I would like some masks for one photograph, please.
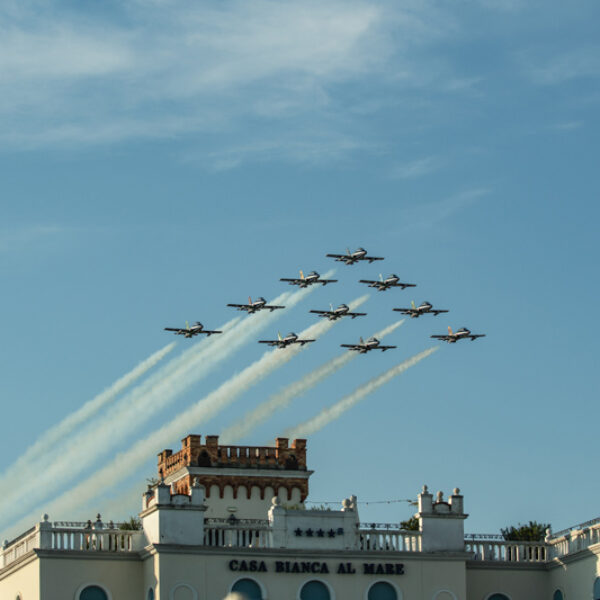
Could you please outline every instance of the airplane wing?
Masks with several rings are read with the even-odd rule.
[[[467,336],[473,341],[478,338],[487,336],[485,335],[487,334],[474,334]]]
[[[208,335],[209,336],[213,334],[220,334],[224,332],[217,330],[203,330],[197,333],[203,333]]]
[[[337,260],[345,260],[350,258],[351,260],[351,256],[347,255],[339,254],[326,254],[327,257],[332,257],[336,259]]]
[[[382,257],[372,257],[367,256],[364,260],[368,260],[370,264],[371,263],[374,261],[383,260],[385,259]]]
[[[304,280],[297,278],[280,278],[280,281],[288,282],[291,284],[297,284],[303,282]]]
[[[329,283],[337,282],[339,280],[327,279],[320,279],[320,278],[315,281],[316,283],[320,283],[323,285],[325,285]]]
[[[258,343],[267,344],[271,346],[275,346],[279,344],[279,340],[259,340]]]
[[[407,308],[393,308],[393,311],[401,312],[403,314],[408,315],[412,313],[413,311],[413,309]]]
[[[388,284],[389,286],[390,287],[400,287],[403,289],[410,287],[416,287],[416,284],[406,283],[399,282],[395,283]]]
[[[348,312],[347,312],[342,315],[344,316],[349,316],[353,318],[357,317],[358,316],[366,316],[366,313]]]
[[[308,312],[313,313],[321,315],[320,316],[332,315],[336,314],[332,311],[318,310],[311,310]]]
[[[398,347],[394,346],[390,346],[392,345],[386,346],[382,345],[378,345],[373,349],[377,349],[383,351],[383,352],[389,349],[394,349]]]
[[[268,309],[272,311],[276,309],[284,309],[285,307],[286,306],[272,305],[263,305],[262,308],[264,309]]]
[[[188,331],[187,329],[175,328],[171,328],[165,327],[164,330],[168,331],[172,331],[177,333],[179,333],[177,334],[189,332]]]
[[[355,344],[340,344],[341,347],[348,348],[349,350],[360,351],[363,347],[359,345]]]
[[[313,339],[308,339],[306,340],[296,340],[292,343],[298,343],[302,346],[305,344],[314,342],[317,340]]]
[[[233,307],[237,308],[241,310],[248,310],[252,309],[252,306],[247,304],[227,304],[228,307]]]
[[[434,316],[437,316],[438,314],[450,312],[447,310],[442,310],[434,309],[430,309],[429,312],[434,314]]]
[[[436,339],[447,341],[450,339],[450,336],[446,335],[432,335],[429,337]]]
[[[369,284],[377,284],[382,282],[375,280],[374,280],[359,280],[359,282]]]

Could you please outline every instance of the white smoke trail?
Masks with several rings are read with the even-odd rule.
[[[55,490],[66,480],[74,477],[86,469],[99,455],[104,454],[118,442],[131,436],[132,428],[148,420],[155,412],[210,372],[215,365],[226,358],[251,339],[284,310],[271,313],[262,312],[248,317],[237,326],[229,329],[228,335],[214,336],[202,342],[208,346],[163,379],[154,377],[151,385],[144,385],[142,391],[137,390],[123,397],[101,423],[75,436],[61,453],[60,458],[43,471],[39,472],[33,480],[27,481],[0,500],[0,515],[3,525],[13,520],[15,516]],[[308,287],[291,294],[286,292],[272,301],[278,304],[285,302],[287,309],[301,302],[314,288]]]
[[[278,316],[276,312],[270,313],[261,312],[241,320],[237,317],[222,327],[224,334],[204,339],[126,395],[103,416],[71,437],[65,445],[43,465],[33,463],[34,477],[25,477],[26,473],[21,473],[17,481],[12,481],[9,493],[0,498],[0,521],[4,523],[13,519],[14,515],[31,506],[45,495],[49,495],[67,480],[78,475],[100,456],[105,454],[119,442],[129,437],[134,429],[140,426],[160,409],[177,398],[182,393],[209,373],[217,363],[228,357],[250,340],[262,329]],[[310,292],[310,288],[294,293],[285,292],[272,302],[279,303],[285,302],[287,308],[296,304]]]
[[[47,459],[49,453],[55,453],[58,449],[57,445],[76,428],[92,417],[113,400],[122,392],[146,373],[174,349],[176,343],[172,342],[141,362],[132,370],[119,379],[109,387],[41,435],[0,477],[0,489],[3,489],[12,482],[17,483],[19,474],[29,473],[34,462],[36,470],[40,467],[40,461]]]
[[[267,420],[276,412],[288,406],[293,399],[305,393],[323,380],[336,372],[359,355],[354,352],[347,351],[341,355],[332,359],[323,365],[309,373],[299,380],[283,388],[253,410],[249,412],[238,421],[223,431],[220,435],[221,442],[225,444],[232,443],[239,440],[262,423]],[[381,339],[396,329],[404,323],[403,319],[378,332],[374,336]]]
[[[15,529],[30,523],[40,511],[45,511],[57,518],[56,514],[67,517],[69,511],[77,510],[107,489],[115,485],[144,464],[150,455],[155,454],[157,448],[166,446],[173,438],[181,437],[199,424],[203,423],[231,404],[245,391],[297,355],[305,347],[298,345],[283,349],[267,350],[262,357],[231,378],[194,405],[181,413],[170,422],[136,443],[128,450],[117,455],[112,461],[88,478],[47,505],[40,507],[15,525]],[[336,321],[322,321],[307,328],[298,335],[300,339],[312,338],[317,339],[328,331],[335,325]]]
[[[413,356],[371,380],[340,400],[335,404],[322,410],[319,414],[301,424],[287,430],[283,436],[294,439],[300,437],[306,437],[318,431],[331,422],[337,419],[344,413],[374,391],[398,375],[402,373],[439,349],[438,345]]]
[[[127,435],[127,429],[132,430],[146,417],[147,413],[141,409],[145,399],[159,392],[175,378],[182,376],[199,360],[208,353],[218,338],[212,336],[200,341],[173,359],[131,391],[123,396],[105,412],[87,423],[61,443],[50,448],[37,460],[31,461],[12,477],[7,488],[0,498],[0,523],[10,522],[16,515],[56,489],[65,481],[77,475],[120,440],[117,434]],[[228,337],[227,333],[233,330],[241,318],[236,317],[221,327],[224,333],[221,337]],[[147,412],[152,413],[160,407],[155,403]],[[175,399],[175,394],[169,398],[167,389],[167,401]]]

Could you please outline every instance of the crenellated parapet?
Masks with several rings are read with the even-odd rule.
[[[276,446],[251,446],[219,445],[217,435],[207,435],[203,445],[200,435],[189,435],[182,440],[182,449],[175,454],[169,449],[163,450],[158,456],[158,473],[160,478],[165,478],[184,467],[228,468],[290,470],[306,470],[306,439],[295,439],[290,447],[288,438],[276,438]]]
[[[219,445],[218,436],[208,435],[203,441],[200,435],[189,435],[182,440],[182,448],[176,454],[167,449],[158,455],[158,478],[169,486],[173,494],[188,495],[195,481],[204,487],[208,507],[207,516],[221,518],[234,514],[241,518],[264,518],[273,496],[278,496],[281,501],[293,505],[301,505],[308,496],[310,471],[306,468],[306,439],[296,439],[290,444],[288,438],[278,437],[274,446],[245,446]]]

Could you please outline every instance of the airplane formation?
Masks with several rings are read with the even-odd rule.
[[[375,261],[382,261],[385,257],[369,256],[365,249],[360,247],[351,253],[348,248],[345,254],[327,254],[325,255],[349,266],[364,261],[371,264]],[[381,273],[378,279],[369,280],[363,279],[358,281],[380,291],[386,291],[392,288],[399,288],[403,290],[410,287],[417,287],[414,283],[401,282],[395,273],[384,278]],[[424,301],[418,306],[411,300],[411,306],[406,308],[394,308],[393,310],[414,318],[429,314],[436,316],[450,311],[446,309],[436,309],[430,302]],[[306,275],[300,270],[300,278],[280,278],[280,281],[303,288],[317,284],[325,285],[339,281],[334,279],[322,279],[318,272],[312,271]],[[375,349],[384,351],[397,348],[391,345],[381,345],[380,341],[374,337],[364,340],[361,336],[357,344],[342,344],[340,346],[363,355]],[[340,304],[336,309],[330,304],[330,310],[310,310],[309,312],[332,321],[345,317],[355,318],[361,316],[366,316],[367,313],[351,312],[347,304]],[[249,296],[247,305],[231,303],[226,305],[251,315],[262,310],[272,311],[285,308],[285,306],[269,305],[262,296],[253,301]],[[300,339],[297,334],[292,332],[283,337],[279,332],[276,340],[258,340],[259,343],[282,349],[295,344],[302,346],[314,342],[314,339]],[[447,334],[434,334],[429,337],[452,343],[465,339],[475,340],[487,334],[472,334],[468,328],[463,327],[455,331],[449,326]],[[221,331],[204,329],[202,323],[198,322],[190,326],[187,320],[185,328],[174,328],[166,327],[165,330],[189,338],[202,334],[210,335],[223,333]]]

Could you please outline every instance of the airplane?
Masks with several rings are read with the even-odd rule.
[[[380,350],[384,352],[389,349],[393,349],[397,346],[387,346],[381,345],[379,340],[374,337],[370,338],[365,342],[361,336],[359,344],[341,344],[341,347],[347,348],[351,351],[356,351],[363,354],[375,349]]]
[[[330,311],[316,310],[311,310],[308,312],[317,314],[321,317],[327,317],[330,321],[334,321],[344,316],[349,316],[353,319],[358,316],[365,316],[367,313],[362,313],[350,312],[348,305],[344,304],[340,304],[335,310],[331,304],[330,306]]]
[[[380,273],[380,280],[359,280],[359,282],[368,284],[370,288],[371,287],[377,288],[378,291],[385,291],[392,287],[400,287],[404,289],[408,287],[416,287],[416,284],[407,283],[403,283],[399,281],[399,277],[394,274],[389,275],[385,280]]]
[[[302,288],[306,287],[313,284],[318,283],[325,285],[328,283],[337,282],[337,280],[330,279],[326,280],[324,279],[320,279],[320,275],[315,271],[310,272],[306,277],[301,269],[300,271],[300,278],[280,278],[280,282],[281,281],[289,282],[290,285],[297,285]]]
[[[309,339],[303,340],[298,338],[297,334],[291,332],[284,337],[278,332],[278,340],[259,340],[259,343],[267,344],[271,346],[276,346],[279,348],[285,348],[292,344],[299,344],[302,346],[305,344],[310,343],[316,341],[313,339]]]
[[[346,265],[350,265],[355,264],[359,261],[367,261],[371,263],[378,260],[383,260],[383,257],[375,257],[367,256],[367,252],[364,248],[360,247],[357,250],[351,253],[348,247],[346,254],[326,254],[327,257],[331,257],[338,261],[344,262]]]
[[[485,337],[486,334],[471,334],[470,330],[464,327],[459,329],[455,332],[452,331],[451,327],[448,327],[448,335],[432,335],[429,337],[445,341],[449,343],[456,343],[458,340],[470,338],[471,342],[480,337]]]
[[[209,337],[213,334],[219,334],[223,331],[211,330],[205,330],[202,324],[198,321],[190,327],[189,323],[186,321],[186,328],[172,328],[166,327],[165,330],[175,332],[175,335],[184,335],[184,337],[189,338],[193,337],[199,334],[205,334]]]
[[[285,308],[284,306],[268,305],[266,300],[262,296],[253,302],[249,296],[248,300],[248,304],[227,304],[227,306],[236,308],[240,311],[246,311],[248,314],[252,314],[258,311],[267,309],[271,311]]]
[[[411,301],[411,308],[394,308],[393,310],[401,313],[406,315],[410,315],[411,318],[417,318],[424,314],[432,314],[436,316],[441,313],[445,313],[450,312],[447,310],[433,309],[433,305],[426,301],[422,302],[418,307],[415,305],[414,301]]]

